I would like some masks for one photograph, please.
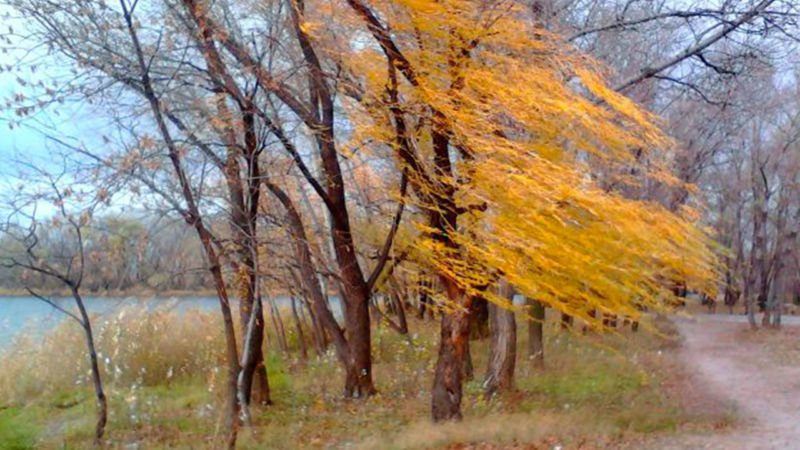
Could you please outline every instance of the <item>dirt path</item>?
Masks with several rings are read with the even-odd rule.
[[[651,448],[670,449],[800,449],[800,371],[800,367],[779,365],[759,348],[757,343],[741,339],[741,331],[747,327],[744,317],[723,315],[715,316],[702,315],[692,319],[676,319],[676,323],[685,340],[680,356],[691,373],[695,389],[706,390],[709,395],[733,406],[741,422],[730,431],[703,435],[689,435],[658,442]],[[792,327],[799,321],[791,317]]]

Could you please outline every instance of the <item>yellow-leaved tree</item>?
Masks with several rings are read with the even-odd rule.
[[[668,172],[673,143],[658,130],[656,118],[607,87],[597,65],[558,37],[540,28],[513,0],[342,0],[305,7],[305,28],[346,77],[340,85],[352,132],[350,139],[361,148],[390,148],[397,167],[407,175],[417,206],[425,212],[415,258],[439,277],[447,300],[433,390],[433,420],[460,418],[462,368],[468,341],[468,313],[472,299],[479,295],[511,309],[509,298],[489,288],[503,279],[522,294],[595,325],[595,311],[621,313],[637,318],[644,307],[659,308],[669,300],[671,283],[682,281],[698,289],[711,289],[716,271],[710,241],[689,209],[674,213],[636,194],[648,185],[678,183]]]

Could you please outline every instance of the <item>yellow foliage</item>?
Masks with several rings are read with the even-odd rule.
[[[415,75],[413,83],[395,61],[397,82],[393,81],[385,54],[375,42],[363,39],[364,25],[357,17],[342,17],[336,26],[353,28],[347,36],[361,36],[348,41],[336,40],[333,25],[314,27],[320,42],[329,34],[329,50],[365,95],[346,104],[353,140],[360,146],[399,147],[388,91],[397,84],[400,110],[410,129],[408,134],[419,167],[413,170],[398,157],[396,164],[408,172],[418,206],[427,211],[439,211],[442,197],[454,195],[459,214],[457,229],[446,230],[453,247],[429,237],[438,232],[419,222],[418,261],[474,295],[503,276],[524,295],[538,299],[549,306],[593,322],[588,313],[595,309],[638,316],[641,306],[660,307],[671,297],[670,283],[685,282],[697,290],[712,290],[717,268],[708,236],[695,224],[696,216],[691,210],[671,212],[653,201],[643,200],[646,187],[679,183],[668,170],[674,144],[658,128],[656,118],[607,86],[598,64],[553,34],[532,25],[512,1],[460,0],[388,0],[372,2]],[[453,173],[436,172],[430,135],[443,130],[449,138]],[[483,294],[492,302],[509,305],[491,289]]]

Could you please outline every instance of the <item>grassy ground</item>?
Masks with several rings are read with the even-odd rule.
[[[729,419],[721,416],[697,416],[685,410],[668,386],[680,372],[672,356],[677,345],[670,322],[659,321],[657,334],[648,333],[581,336],[557,330],[553,319],[546,325],[546,371],[533,371],[524,358],[525,332],[521,325],[516,391],[487,402],[482,399],[480,381],[485,363],[488,342],[472,342],[477,379],[468,383],[463,404],[464,422],[435,427],[428,419],[432,370],[436,354],[437,324],[412,320],[413,346],[385,326],[374,332],[375,378],[380,394],[366,401],[343,400],[340,395],[343,375],[332,354],[303,363],[295,356],[269,354],[268,367],[275,405],[256,411],[255,426],[241,435],[239,448],[488,448],[516,444],[526,448],[608,448],[625,446],[651,434],[719,427]],[[218,449],[222,431],[220,410],[223,375],[220,364],[215,318],[202,315],[185,317],[178,321],[166,314],[158,317],[130,314],[98,327],[110,402],[108,437],[110,448],[141,449],[173,448],[190,449]],[[0,359],[0,449],[59,448],[89,448],[93,431],[94,405],[88,386],[78,333],[64,326],[43,342],[20,341]]]

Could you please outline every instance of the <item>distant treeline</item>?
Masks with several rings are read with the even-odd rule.
[[[201,290],[213,288],[203,264],[202,251],[196,237],[182,222],[168,219],[139,218],[131,216],[118,215],[95,218],[90,228],[85,230],[86,266],[84,285],[87,292],[122,292],[149,289],[160,291]],[[0,265],[0,288],[11,291],[24,291],[25,287],[33,285],[44,291],[56,292],[63,288],[56,279],[28,269],[4,267]],[[67,232],[56,223],[45,230],[40,230],[39,252],[49,258],[61,259],[74,257],[74,234]],[[6,249],[13,248],[15,244],[6,235],[0,238],[0,248]]]

